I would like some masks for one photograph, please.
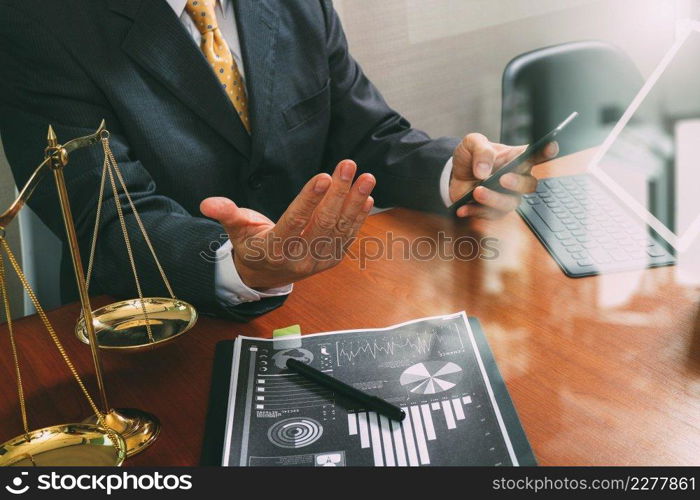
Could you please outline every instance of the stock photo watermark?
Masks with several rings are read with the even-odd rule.
[[[344,258],[358,263],[360,269],[364,270],[369,262],[384,260],[408,260],[422,262],[437,260],[450,261],[496,260],[500,255],[499,239],[491,237],[478,238],[471,236],[452,237],[441,231],[434,236],[422,236],[411,239],[388,232],[382,237],[372,236],[349,239],[337,236],[322,236],[308,239],[302,236],[286,238],[272,236],[248,238],[244,244],[245,262],[299,262],[311,259],[318,262],[339,261]],[[219,240],[211,241],[207,249],[200,252],[200,257],[208,262],[214,263],[231,257],[230,252],[222,251],[229,235],[221,234]]]

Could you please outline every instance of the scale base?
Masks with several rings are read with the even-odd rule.
[[[113,409],[103,415],[105,425],[119,434],[124,440],[126,447],[126,456],[130,457],[143,451],[155,441],[159,434],[161,429],[161,424],[157,417],[141,410],[130,408],[122,408],[120,409]],[[85,423],[99,425],[96,415],[92,415],[83,421]]]

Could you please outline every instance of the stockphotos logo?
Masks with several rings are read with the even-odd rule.
[[[24,477],[28,476],[28,472],[21,472],[21,475],[14,478],[13,479],[10,485],[6,485],[5,488],[7,491],[13,494],[18,495],[26,493],[29,489],[29,485],[24,485]]]
[[[35,488],[41,491],[73,491],[77,490],[99,492],[104,492],[108,495],[118,491],[159,491],[192,490],[192,476],[188,474],[179,475],[173,474],[162,474],[158,472],[139,475],[127,472],[116,474],[60,474],[52,471],[51,473],[37,476],[37,484]],[[15,495],[25,494],[30,489],[30,485],[25,483],[29,472],[22,472],[20,476],[13,478],[10,485],[5,486],[6,490]]]

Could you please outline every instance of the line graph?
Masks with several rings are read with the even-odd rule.
[[[396,357],[400,357],[405,359],[422,358],[438,350],[437,354],[465,349],[461,337],[456,329],[450,324],[438,326],[413,332],[390,336],[386,335],[366,335],[355,339],[336,342],[336,361],[338,366],[351,365],[366,361],[373,361]]]

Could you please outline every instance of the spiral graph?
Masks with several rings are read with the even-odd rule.
[[[290,449],[301,448],[314,443],[323,435],[323,426],[317,421],[313,419],[305,417],[295,417],[282,420],[277,422],[270,427],[267,434],[270,442],[278,447]]]

